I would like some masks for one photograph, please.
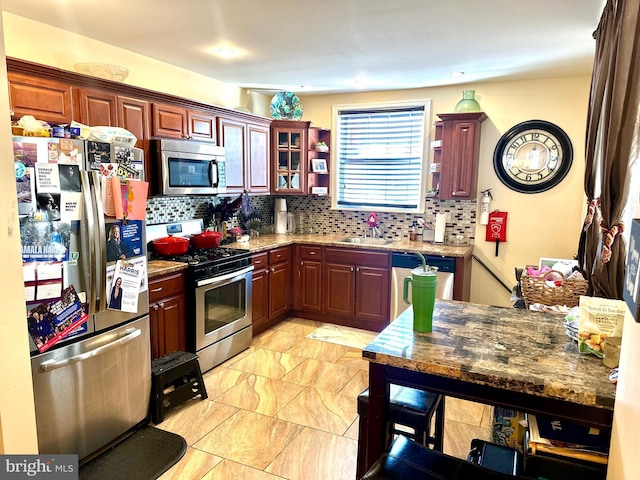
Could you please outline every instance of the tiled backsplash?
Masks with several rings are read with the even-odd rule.
[[[452,223],[447,225],[446,235],[454,234],[464,234],[467,239],[474,241],[477,205],[475,200],[441,200],[426,198],[426,211],[425,215],[377,212],[379,227],[384,237],[407,237],[409,227],[414,221],[424,217],[428,223],[434,224],[436,213],[451,213]],[[307,214],[311,232],[319,234],[331,234],[362,235],[367,227],[366,222],[369,211],[332,210],[330,197],[287,196],[287,208],[289,212]],[[147,222],[151,224],[198,218],[207,219],[209,203],[218,204],[221,199],[217,197],[195,196],[182,196],[178,197],[153,197],[147,203]],[[272,231],[274,212],[274,196],[253,196],[251,200],[252,205],[262,212],[262,232]],[[236,217],[230,221],[229,227],[237,226],[240,220]]]

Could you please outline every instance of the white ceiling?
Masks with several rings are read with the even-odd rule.
[[[595,44],[592,38],[606,0],[323,0],[2,0],[3,9],[14,14],[68,30],[232,84],[253,89],[301,91],[301,85],[311,85],[315,93],[401,89],[491,80],[535,78],[590,74]],[[206,50],[225,43],[243,51],[245,55],[232,60],[221,60]],[[451,71],[465,71],[464,77],[451,78]]]

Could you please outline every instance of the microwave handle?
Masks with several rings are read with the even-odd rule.
[[[209,181],[211,185],[211,186],[217,188],[218,186],[219,181],[217,164],[215,160],[211,160],[209,166]]]

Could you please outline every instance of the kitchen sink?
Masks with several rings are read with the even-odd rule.
[[[338,240],[336,243],[356,244],[367,245],[388,245],[394,243],[395,240],[391,239],[377,238],[353,237],[349,237]]]

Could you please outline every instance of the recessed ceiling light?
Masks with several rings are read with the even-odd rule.
[[[450,73],[451,78],[452,77],[460,77],[465,75],[465,72],[461,71],[454,71]]]
[[[211,47],[207,50],[212,54],[216,56],[224,59],[228,59],[235,58],[241,56],[246,53],[241,50],[229,45],[218,45],[220,46]]]

